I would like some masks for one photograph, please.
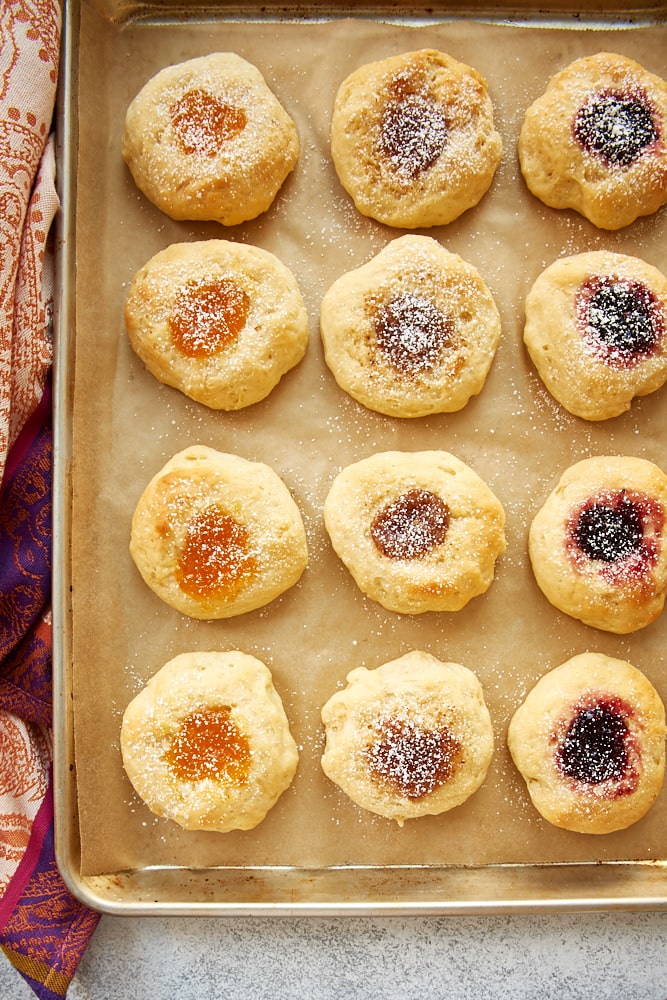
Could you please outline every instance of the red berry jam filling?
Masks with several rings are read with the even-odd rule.
[[[451,343],[451,322],[428,299],[413,293],[403,293],[379,309],[375,314],[374,329],[378,347],[395,368],[407,374],[431,370],[440,362],[443,350]]]
[[[583,150],[597,157],[611,167],[627,168],[659,138],[659,131],[648,98],[640,89],[633,93],[611,91],[596,93],[578,110],[573,123],[573,132],[575,139]]]
[[[462,747],[444,724],[436,728],[425,728],[416,721],[404,716],[381,719],[376,726],[377,739],[366,749],[366,756],[371,776],[380,783],[386,785],[399,794],[411,800],[421,799],[446,783],[453,775],[462,757]]]
[[[598,562],[598,571],[609,583],[621,585],[642,579],[657,561],[664,520],[664,512],[661,504],[641,492],[629,490],[602,491],[589,498],[573,512],[568,522],[566,544],[575,567],[584,571],[591,562]]]
[[[650,289],[642,282],[634,280],[606,275],[591,277],[579,287],[575,301],[575,306],[578,324],[584,341],[590,351],[614,369],[627,369],[639,364],[643,359],[655,352],[665,333],[665,319],[663,305]]]
[[[412,89],[410,82],[399,77],[394,82],[389,99],[382,114],[379,138],[379,150],[395,170],[409,180],[413,180],[433,166],[447,145],[449,130],[444,110],[429,94]]]
[[[586,790],[600,798],[612,799],[632,793],[637,788],[641,755],[637,740],[627,724],[633,713],[631,706],[617,697],[598,694],[592,694],[582,699],[574,707],[570,716],[560,721],[552,737],[552,742],[556,744],[555,757],[556,767],[565,778],[570,779],[577,790]]]

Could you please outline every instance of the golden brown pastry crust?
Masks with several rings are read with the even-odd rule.
[[[298,159],[299,143],[296,127],[255,66],[233,53],[217,52],[163,68],[144,85],[127,109],[121,152],[139,189],[161,210],[175,220],[214,220],[228,227],[254,218],[267,210]]]
[[[572,208],[601,229],[616,230],[629,225],[639,217],[652,214],[667,202],[667,83],[627,57],[610,52],[601,52],[576,60],[552,77],[543,93],[527,110],[520,134],[518,148],[521,170],[529,190],[548,206],[558,209]],[[609,139],[620,132],[623,142],[614,149]],[[619,113],[624,107],[629,118],[623,121]],[[584,141],[593,148],[586,150]]]
[[[634,398],[654,392],[667,381],[667,279],[660,271],[638,258],[606,251],[593,251],[559,259],[538,276],[527,297],[524,341],[540,376],[550,393],[572,414],[588,420],[607,420],[628,410]]]
[[[202,446],[192,446],[174,455],[149,483],[138,501],[132,521],[130,553],[146,584],[167,604],[194,619],[219,619],[239,615],[264,606],[294,585],[303,573],[308,559],[307,542],[301,515],[286,485],[269,466]]]
[[[512,718],[508,731],[508,747],[537,810],[548,822],[571,831],[601,835],[626,828],[644,817],[661,791],[665,764],[665,710],[659,695],[643,673],[629,663],[599,653],[587,652],[576,656],[542,676]]]
[[[138,795],[153,812],[174,821],[187,830],[209,830],[221,832],[251,829],[260,823],[292,781],[298,764],[298,753],[281,700],[274,687],[270,671],[259,659],[237,650],[181,653],[163,666],[125,708],[121,730],[121,749],[124,768]]]
[[[344,468],[334,480],[324,505],[324,519],[333,547],[363,593],[391,611],[408,614],[430,611],[457,611],[489,588],[494,576],[496,558],[506,550],[504,509],[488,486],[470,467],[449,453],[441,451],[413,452],[380,452]]]
[[[408,235],[393,240],[366,264],[341,276],[327,291],[321,303],[320,326],[326,362],[342,389],[368,408],[395,417],[414,417],[461,410],[471,397],[482,390],[500,339],[500,317],[491,293],[476,269],[429,237]]]
[[[481,685],[473,672],[457,663],[443,663],[430,654],[416,650],[374,669],[357,668],[348,675],[346,688],[334,694],[321,710],[327,740],[321,762],[324,773],[363,809],[396,821],[401,827],[406,819],[439,814],[459,806],[481,787],[493,755],[493,732]]]
[[[361,213],[398,228],[419,228],[447,224],[478,203],[491,184],[502,153],[501,139],[493,123],[493,110],[485,82],[477,71],[440,51],[425,49],[404,53],[359,67],[343,81],[336,95],[331,128],[331,153],[339,179]]]
[[[533,520],[529,530],[529,554],[537,583],[549,601],[561,611],[595,628],[619,634],[633,632],[650,624],[662,613],[667,592],[667,476],[654,464],[644,459],[627,456],[600,456],[581,461],[568,468]]]
[[[234,410],[254,404],[269,395],[284,374],[301,361],[308,346],[308,315],[295,277],[276,256],[258,247],[221,240],[174,244],[154,256],[134,275],[125,307],[125,323],[132,347],[154,377],[213,409]]]

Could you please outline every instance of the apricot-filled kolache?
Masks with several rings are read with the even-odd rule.
[[[269,466],[202,446],[191,446],[172,457],[147,485],[136,506],[131,528],[130,551],[143,580],[161,600],[183,614],[196,619],[224,619],[265,606],[297,583],[306,566],[308,557],[307,542],[302,517],[285,483]]]
[[[629,225],[639,217],[652,214],[667,203],[667,82],[627,57],[614,53],[601,52],[576,60],[552,77],[543,94],[527,109],[519,137],[518,150],[522,173],[530,191],[547,205],[557,209],[574,209],[600,229],[617,230]]]
[[[579,833],[604,834],[624,829],[644,817],[662,790],[665,764],[665,708],[656,690],[641,671],[627,662],[589,651],[574,657],[547,673],[537,682],[513,716],[508,729],[508,746],[537,811],[551,824]]]
[[[320,313],[320,329],[327,364],[341,388],[369,409],[400,418],[461,410],[483,388],[500,339],[501,323],[495,301],[478,270],[428,236],[406,235],[390,241],[373,259],[338,278],[323,296]]]
[[[275,255],[258,247],[219,240],[172,244],[152,257],[133,277],[125,307],[125,323],[133,349],[155,377],[210,408],[231,411],[251,405],[267,397],[286,373],[301,361],[307,349],[309,332],[307,310],[294,275]]]
[[[130,702],[124,713],[121,730],[121,749],[124,768],[137,794],[153,812],[171,820],[188,830],[210,830],[220,832],[251,829],[260,823],[292,781],[297,768],[298,753],[281,700],[274,687],[271,673],[263,662],[239,650],[182,653],[165,664]]]
[[[430,611],[458,611],[474,598],[486,592],[493,581],[496,559],[506,550],[504,507],[483,480],[471,468],[451,454],[441,451],[409,452],[379,452],[341,469],[334,481],[324,503],[324,520],[333,548],[362,592],[389,610],[414,615]]]
[[[398,55],[359,67],[342,82],[335,98],[331,129],[331,154],[341,184],[351,196],[358,211],[385,224],[401,228],[419,228],[447,224],[477,204],[490,187],[502,154],[501,138],[494,125],[492,105],[484,78],[474,69],[444,53],[429,48]]]
[[[528,351],[547,389],[570,413],[587,420],[605,420],[625,412],[636,397],[645,396],[661,388],[667,380],[667,276],[637,257],[606,251],[591,251],[558,259],[537,278],[526,298],[524,338]]]
[[[556,608],[592,627],[618,634],[628,634],[650,625],[662,612],[667,594],[667,476],[658,466],[644,459],[627,456],[600,456],[580,461],[567,469],[531,523],[529,531],[529,553],[536,581],[546,597]]]
[[[145,83],[127,110],[121,151],[138,188],[160,209],[175,220],[212,220],[229,227],[255,218],[270,207],[282,185],[298,160],[299,142],[295,124],[271,90],[258,68],[234,53],[218,52],[166,67]]]
[[[323,771],[357,806],[403,825],[407,819],[439,814],[461,805],[483,784],[491,761],[494,743],[492,725],[479,680],[473,672],[460,664],[443,662],[423,651],[413,651],[373,669],[357,668],[348,674],[346,688],[333,694],[321,711],[327,741],[321,760]]]

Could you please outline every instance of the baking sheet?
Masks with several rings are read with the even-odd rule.
[[[629,414],[603,424],[586,424],[563,411],[544,391],[521,346],[523,299],[535,276],[560,255],[605,248],[637,254],[664,270],[665,211],[617,233],[602,233],[577,216],[546,209],[528,194],[517,170],[516,143],[523,112],[553,72],[578,56],[606,48],[631,56],[666,77],[665,27],[581,31],[464,20],[418,27],[347,18],[321,23],[135,21],[119,25],[82,3],[75,116],[77,121],[76,205],[69,206],[76,250],[74,362],[61,375],[61,403],[71,421],[72,614],[64,625],[72,700],[65,710],[76,740],[60,750],[76,767],[77,800],[64,818],[65,865],[86,879],[109,873],[167,866],[183,876],[182,884],[163,883],[162,899],[182,898],[186,870],[292,869],[329,876],[351,866],[415,873],[420,867],[578,865],[585,873],[600,860],[659,862],[665,857],[665,792],[646,818],[626,832],[593,838],[553,829],[536,815],[505,748],[505,731],[511,714],[538,676],[575,653],[591,648],[630,660],[643,670],[666,699],[665,618],[632,637],[616,637],[587,628],[551,609],[534,584],[526,556],[527,524],[566,466],[584,456],[614,452],[640,455],[664,465],[664,392],[635,403]],[[478,267],[496,299],[504,325],[502,341],[484,391],[459,413],[402,422],[370,412],[341,393],[324,364],[317,326],[319,301],[331,282],[403,233],[360,217],[336,179],[329,157],[328,132],[333,95],[346,74],[366,61],[425,45],[440,48],[478,69],[487,79],[504,145],[503,163],[482,203],[447,227],[425,231]],[[185,649],[242,648],[268,663],[302,752],[296,782],[256,831],[229,834],[189,833],[153,816],[135,796],[121,768],[118,733],[125,704],[165,661]],[[121,315],[131,275],[153,254],[173,241],[226,237],[275,251],[296,274],[310,313],[311,341],[305,361],[262,403],[235,414],[213,413],[153,380],[130,350]],[[298,586],[263,610],[227,622],[194,623],[163,605],[141,582],[127,551],[131,513],[147,481],[175,451],[197,442],[267,462],[286,480],[304,516],[312,558]],[[364,599],[330,549],[321,518],[322,504],[334,475],[347,463],[385,449],[446,448],[468,463],[487,481],[506,508],[508,547],[490,591],[457,614],[395,615]],[[164,65],[218,49],[234,50],[257,65],[298,125],[302,146],[299,164],[265,217],[239,227],[173,222],[148,203],[134,186],[118,152],[125,108],[144,81]],[[496,735],[495,757],[483,788],[458,810],[398,826],[355,808],[321,773],[320,707],[354,666],[377,666],[415,647],[470,666],[482,680]],[[329,888],[333,900],[352,890],[342,877]]]

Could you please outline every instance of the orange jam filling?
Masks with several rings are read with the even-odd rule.
[[[240,786],[246,783],[251,765],[251,752],[249,742],[231,718],[230,708],[226,707],[196,712],[184,719],[164,758],[178,779],[185,781],[197,781],[209,778]]]
[[[236,341],[246,322],[250,300],[247,293],[227,278],[206,282],[190,281],[179,289],[168,321],[169,329],[176,347],[186,356],[192,358],[205,358]]]
[[[172,125],[181,146],[187,154],[198,154],[211,157],[216,155],[224,142],[240,134],[246,126],[247,118],[244,109],[223,103],[203,89],[194,89],[187,92],[178,100],[173,103],[169,109]]]
[[[252,579],[256,571],[256,560],[250,551],[248,531],[245,526],[218,506],[211,506],[192,518],[188,526],[184,545],[179,559],[177,576],[180,587],[187,594],[197,599],[213,597],[231,599]]]

